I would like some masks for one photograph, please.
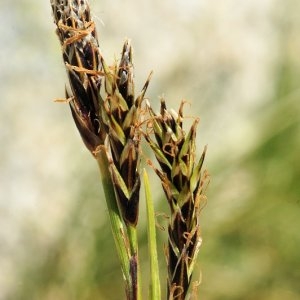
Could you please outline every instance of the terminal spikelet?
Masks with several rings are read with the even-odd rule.
[[[91,17],[90,8],[87,1],[73,0],[51,0],[51,4],[54,20],[57,27],[56,32],[58,36],[62,47],[63,57],[70,84],[70,91],[66,88],[66,97],[68,100],[75,123],[86,146],[93,154],[99,146],[104,143],[105,133],[100,115],[101,115],[101,100],[100,96],[101,78],[103,74],[102,69],[98,39],[96,33],[95,24]]]

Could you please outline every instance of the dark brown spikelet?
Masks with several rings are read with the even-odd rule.
[[[116,195],[117,196],[118,204],[124,220],[128,224],[135,226],[137,224],[139,203],[139,192],[141,183],[140,178],[139,166],[140,160],[140,134],[139,126],[142,109],[141,106],[149,82],[149,78],[139,96],[135,98],[134,91],[132,55],[132,48],[129,41],[126,41],[123,47],[121,59],[119,65],[109,68],[102,59],[102,62],[105,80],[105,84],[106,98],[103,105],[102,118],[105,124],[107,132],[109,138],[111,162],[110,167]]]
[[[153,131],[155,139],[153,139],[150,133],[146,134],[146,139],[153,151],[160,166],[160,169],[154,169],[161,180],[163,189],[169,204],[171,212],[170,222],[168,228],[168,243],[167,250],[168,272],[168,299],[185,299],[190,285],[194,266],[201,243],[199,217],[201,209],[206,201],[203,193],[208,182],[207,178],[208,176],[207,172],[202,170],[206,149],[205,148],[198,162],[195,161],[196,152],[195,139],[198,120],[195,120],[187,134],[185,134],[182,125],[183,115],[182,111],[183,107],[183,102],[181,105],[178,113],[172,110],[167,110],[166,105],[164,100],[162,100],[160,114],[156,115],[149,105],[149,110],[151,118],[151,132]]]
[[[62,46],[63,58],[69,79],[71,91],[66,91],[66,96],[69,102],[73,118],[85,144],[90,151],[94,153],[99,145],[103,144],[105,135],[101,118],[100,106],[101,100],[100,95],[100,91],[102,72],[99,45],[96,34],[95,24],[91,17],[90,9],[87,1],[75,0],[51,0],[51,4],[55,23],[57,27],[56,31]]]

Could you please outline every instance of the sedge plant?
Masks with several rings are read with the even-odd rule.
[[[101,175],[101,183],[103,187],[112,231],[125,283],[126,300],[142,300],[137,230],[141,182],[144,178],[151,275],[149,290],[149,299],[156,300],[161,299],[159,271],[157,256],[155,215],[147,173],[141,171],[141,143],[144,139],[153,151],[160,168],[153,167],[160,179],[170,208],[170,213],[166,251],[168,273],[167,286],[168,299],[186,299],[191,281],[194,267],[201,242],[199,216],[205,198],[204,193],[208,175],[202,169],[206,148],[197,163],[195,142],[197,119],[186,135],[183,129],[183,103],[177,114],[172,110],[167,110],[165,101],[162,100],[160,114],[155,114],[149,102],[145,103],[145,95],[150,79],[151,73],[139,95],[135,96],[131,42],[127,39],[123,46],[120,61],[112,66],[108,66],[101,52],[94,22],[88,1],[84,0],[50,0],[57,34],[61,45],[63,58],[70,85],[66,89],[64,102],[68,102],[76,126],[85,145],[97,162]],[[146,111],[148,114],[146,129],[140,128]]]

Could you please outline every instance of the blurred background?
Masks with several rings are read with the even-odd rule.
[[[299,76],[300,72],[300,37],[299,1],[294,0],[222,0],[130,0],[100,1],[92,0],[91,4],[103,53],[107,61],[112,63],[119,55],[126,37],[131,38],[134,49],[136,89],[140,90],[150,71],[154,73],[147,95],[156,110],[159,106],[159,97],[164,95],[169,107],[177,109],[182,99],[188,100],[185,110],[188,123],[191,116],[201,116],[198,138],[199,156],[206,143],[208,147],[206,165],[211,176],[207,204],[202,213],[202,230],[203,242],[194,278],[201,281],[199,288],[199,300],[239,299],[290,300],[300,299],[300,104]],[[83,145],[66,104],[54,103],[53,99],[63,97],[66,78],[59,42],[55,34],[49,1],[0,1],[0,300],[56,300],[125,299],[123,282],[111,235],[96,163]],[[145,296],[147,292],[148,255],[144,221],[145,214],[142,196],[139,230]],[[157,214],[167,213],[168,209],[158,182],[153,173],[149,170]],[[166,231],[158,230],[160,254],[166,239]],[[161,281],[165,291],[165,258],[161,255]],[[158,224],[166,226],[165,217],[158,217]]]

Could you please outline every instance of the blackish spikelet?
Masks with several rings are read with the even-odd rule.
[[[183,114],[183,102],[181,105],[178,113],[172,110],[167,110],[165,102],[162,98],[160,114],[156,115],[149,105],[150,121],[151,133],[153,130],[155,139],[153,139],[149,131],[145,136],[148,143],[152,149],[161,168],[161,169],[154,168],[161,181],[163,189],[169,204],[171,212],[170,221],[168,231],[169,236],[167,250],[168,272],[168,299],[185,299],[190,284],[194,266],[201,243],[199,217],[201,208],[205,202],[204,190],[207,184],[207,172],[202,170],[202,167],[206,152],[205,148],[199,161],[195,161],[196,148],[195,144],[197,120],[195,120],[187,134],[184,131],[182,126]]]
[[[57,27],[56,31],[62,47],[64,61],[69,79],[71,92],[66,89],[66,96],[69,102],[73,118],[84,142],[88,149],[94,154],[97,148],[104,143],[105,135],[104,127],[100,117],[101,103],[100,92],[102,72],[101,59],[98,40],[96,34],[95,24],[91,17],[90,9],[87,1],[73,0],[51,0],[51,5],[55,23]]]

